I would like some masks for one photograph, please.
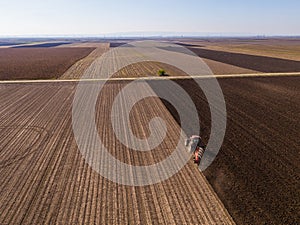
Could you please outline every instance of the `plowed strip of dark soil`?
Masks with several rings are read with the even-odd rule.
[[[45,48],[61,46],[60,45],[70,44],[73,42],[62,42],[54,43],[56,42],[52,43],[51,42],[49,43],[36,44],[32,45],[24,45],[12,47],[13,48],[41,48],[45,47]]]
[[[64,72],[76,62],[81,59],[88,55],[94,48],[17,48],[6,48],[4,49],[0,49],[0,80],[28,79],[46,79],[57,78],[61,76]]]
[[[276,77],[271,78],[236,78],[220,79],[219,81],[224,93],[227,109],[227,129],[225,139],[222,147],[214,162],[204,173],[231,215],[238,224],[296,224],[300,217],[300,194],[299,190],[300,184],[300,169],[299,165],[300,159],[299,154],[300,146],[299,142],[300,130],[300,77]],[[192,80],[175,81],[186,90],[195,103],[201,118],[201,134],[206,140],[209,135],[210,115],[205,96]],[[165,104],[174,115],[175,119],[179,122],[173,107]]]
[[[127,42],[118,42],[120,43],[116,42],[111,42],[110,45],[111,48],[119,47],[123,45],[127,44]]]
[[[298,61],[283,59],[261,56],[252,55],[237,53],[233,53],[222,51],[211,50],[199,48],[189,48],[200,57],[220,62],[244,68],[262,72],[300,72],[300,62]]]

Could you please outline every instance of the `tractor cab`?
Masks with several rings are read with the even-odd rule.
[[[188,149],[189,152],[193,153],[193,160],[195,164],[200,165],[200,162],[202,158],[205,151],[205,147],[206,147],[202,141],[201,137],[199,136],[194,135],[187,139],[186,138],[185,144]]]

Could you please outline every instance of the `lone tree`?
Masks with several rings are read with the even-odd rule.
[[[166,71],[164,69],[160,69],[158,72],[158,75],[161,76],[165,76],[166,75]]]

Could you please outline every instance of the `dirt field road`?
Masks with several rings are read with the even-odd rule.
[[[143,80],[149,81],[154,80],[187,80],[192,78],[195,79],[199,79],[203,78],[204,79],[213,77],[218,78],[232,78],[253,77],[277,77],[296,76],[300,76],[300,72],[295,72],[293,73],[262,73],[240,74],[235,74],[215,75],[211,75],[189,76],[169,76],[161,77],[157,76],[155,77],[151,76],[145,77],[142,76],[138,77],[129,77],[129,76],[121,78],[119,77],[114,77],[107,79],[110,81],[134,81],[138,79]],[[45,83],[78,83],[81,79],[76,78],[78,79],[68,79],[46,80],[16,80],[0,81],[0,84],[24,84]],[[89,79],[84,79],[85,82],[89,82],[106,81],[106,79],[104,78],[87,78]]]

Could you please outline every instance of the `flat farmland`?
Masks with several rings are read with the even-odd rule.
[[[23,45],[12,46],[12,48],[50,48],[59,46],[64,45],[71,44],[71,42],[47,42],[43,43],[31,43]]]
[[[87,89],[92,88],[108,73],[137,57],[134,51],[119,55],[112,51],[104,61],[94,61],[112,47],[117,47],[120,43],[76,42],[51,48],[33,48],[1,49],[8,54],[7,59],[0,54],[0,64],[7,65],[1,71],[13,71],[8,77],[4,74],[2,79],[58,79],[51,82],[47,80],[30,83],[14,82],[0,83],[0,224],[198,224],[295,224],[299,221],[300,183],[299,151],[300,109],[300,76],[217,78],[225,96],[227,111],[227,128],[224,142],[213,164],[202,174],[191,160],[177,173],[161,183],[139,187],[128,186],[115,183],[105,178],[92,169],[88,162],[91,157],[93,165],[98,163],[93,154],[89,159],[84,158],[77,146],[72,127],[72,107],[78,80],[89,71],[90,80],[85,82]],[[184,72],[173,66],[157,62],[146,61],[126,66],[113,75],[114,81],[107,82],[98,97],[95,109],[95,122],[99,138],[112,156],[120,161],[133,166],[153,165],[165,159],[173,153],[180,135],[181,122],[176,111],[168,102],[156,97],[148,97],[135,104],[129,114],[130,126],[133,134],[143,140],[151,136],[150,121],[158,116],[166,122],[167,132],[163,141],[151,151],[135,151],[118,139],[111,124],[111,118],[117,119],[117,128],[126,138],[125,143],[134,142],[123,122],[124,114],[112,115],[111,110],[115,98],[129,82],[118,78],[133,78],[156,76],[159,69],[164,69],[191,97],[195,104],[200,118],[201,136],[207,143],[211,130],[211,114],[205,96],[189,77],[176,80],[177,76],[187,76]],[[283,55],[275,57],[270,53],[261,55],[228,47],[226,41],[195,41],[183,40],[181,44],[191,49],[205,61],[215,74],[230,74],[268,72],[298,72],[299,62],[292,53],[290,58]],[[147,93],[154,96],[167,92],[178,102],[185,104],[183,97],[173,90],[168,91],[163,80],[139,81],[130,94],[121,93],[121,104],[116,105],[117,112],[124,112],[134,97]],[[85,145],[96,146],[95,139],[89,135],[93,127],[85,128]],[[149,177],[137,177],[148,180],[167,173],[169,168],[164,168]],[[79,105],[89,101],[89,95],[80,97]],[[242,39],[231,45],[245,47]],[[153,132],[159,136],[164,135],[159,128]],[[43,70],[43,76],[37,76],[37,70]],[[175,161],[170,164],[175,168],[180,163]],[[119,171],[116,165],[108,166],[114,170]],[[202,78],[201,82],[206,83],[210,78]],[[129,176],[136,177],[135,173],[129,171]],[[284,43],[283,48],[291,50]],[[183,143],[179,143],[184,152]],[[81,107],[83,113],[87,108]],[[195,133],[185,133],[189,136]]]
[[[166,73],[166,76],[187,76],[187,74],[174,66],[165,63],[150,61],[146,61],[144,62],[131,64],[123,68],[114,74],[113,74],[112,78],[125,78],[132,77],[136,78],[143,77],[151,76],[155,77],[159,76],[157,72],[161,69],[164,69]]]
[[[183,45],[187,47],[196,48],[201,48],[213,50],[229,52],[234,53],[239,53],[252,55],[263,56],[274,58],[279,58],[283,59],[300,61],[300,56],[299,52],[300,50],[300,38],[251,38],[253,39],[245,38],[211,38],[209,39],[182,39],[174,42]]]
[[[260,78],[233,78],[219,79],[225,98],[227,109],[227,129],[223,145],[213,164],[206,170],[204,174],[237,224],[296,224],[300,216],[300,210],[299,206],[300,198],[299,188],[300,184],[299,150],[300,120],[300,77],[262,77]],[[210,133],[210,111],[205,96],[192,80],[181,80],[176,82],[187,91],[195,103],[200,115],[201,125],[201,135],[207,140]],[[175,110],[166,103],[165,104],[179,124],[180,122]],[[160,91],[154,81],[150,85],[156,93]],[[173,93],[175,100],[181,97]]]
[[[210,68],[213,73],[217,75],[228,74],[238,74],[263,73],[296,72],[300,72],[300,39],[251,39],[239,38],[233,39],[227,38],[220,39],[216,38],[204,39],[196,39],[183,39],[173,40],[174,43],[181,45],[192,51],[202,59]],[[155,73],[151,71],[150,67],[154,68],[166,66],[166,65],[153,62],[151,66],[147,68],[148,74],[155,75]],[[123,42],[121,43],[111,43],[111,48],[118,47],[127,43]],[[136,68],[131,66],[132,76],[136,77]],[[178,72],[176,74],[182,75],[182,73]],[[117,76],[121,77],[119,72]]]
[[[162,183],[140,187],[125,186],[114,183],[104,178],[90,168],[77,148],[72,129],[72,104],[76,83],[65,83],[27,84],[1,84],[0,89],[0,150],[1,157],[0,166],[0,224],[37,224],[46,223],[55,224],[129,224],[138,223],[145,224],[158,223],[175,224],[234,224],[226,209],[204,177],[191,161],[178,173]],[[96,120],[99,136],[108,147],[111,154],[124,162],[135,165],[144,165],[151,164],[162,159],[172,152],[178,136],[179,126],[159,99],[154,97],[148,98],[136,105],[130,115],[133,131],[138,137],[145,138],[148,134],[148,122],[155,116],[161,116],[165,119],[169,132],[162,144],[152,151],[145,153],[138,153],[132,151],[117,141],[109,124],[109,109],[112,104],[114,96],[125,86],[126,82],[109,82],[100,94],[96,107]],[[149,86],[142,82],[136,93],[150,91]]]
[[[262,56],[245,54],[241,53],[236,53],[200,48],[190,48],[195,54],[202,58],[215,61],[220,63],[220,67],[218,72],[224,71],[226,74],[226,68],[222,68],[222,64],[227,64],[239,68],[255,71],[267,73],[293,72],[300,72],[300,61],[283,59],[271,57]],[[213,72],[215,67],[212,67]],[[208,64],[209,66],[209,61]]]
[[[300,40],[296,38],[284,39],[277,38],[265,39],[229,38],[217,39],[219,38],[212,38],[208,39],[184,39],[174,40],[175,43],[182,45],[193,51],[206,62],[214,74],[233,74],[265,72],[296,72],[300,71]]]
[[[80,79],[83,75],[84,73],[93,62],[95,60],[103,54],[109,50],[109,43],[74,43],[72,44],[62,45],[66,47],[79,48],[95,48],[90,54],[76,62],[66,71],[60,76],[60,79]]]
[[[85,57],[95,49],[93,48],[5,48],[0,49],[0,80],[32,79],[51,79],[58,78],[62,75],[76,62],[81,59]]]

